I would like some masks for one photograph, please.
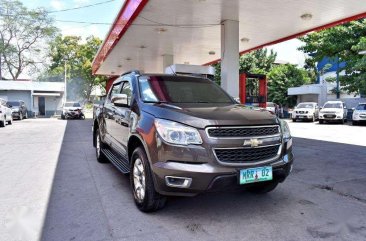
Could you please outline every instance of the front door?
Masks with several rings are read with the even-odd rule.
[[[44,116],[45,114],[45,97],[41,96],[39,96],[38,99],[38,103],[39,115]]]

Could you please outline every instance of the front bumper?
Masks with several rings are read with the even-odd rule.
[[[353,115],[352,121],[353,119],[353,121],[362,122],[366,122],[366,114],[361,113],[363,114]]]
[[[160,161],[153,162],[151,167],[152,169],[156,191],[163,195],[182,196],[194,196],[200,193],[215,191],[223,191],[233,189],[244,188],[248,185],[238,185],[238,174],[240,170],[249,168],[267,166],[272,166],[273,172],[273,179],[279,182],[283,182],[289,174],[291,169],[294,158],[292,151],[292,147],[286,148],[286,144],[281,145],[281,153],[276,159],[265,163],[259,162],[255,163],[232,165],[221,165],[212,152],[212,146],[173,146],[160,142],[157,146],[158,151],[156,156],[151,153],[150,158]],[[166,180],[166,176],[180,177],[190,179],[190,186],[186,188],[175,187],[167,185]]]
[[[20,118],[20,112],[18,111],[13,111],[12,113],[12,117],[15,118]]]
[[[293,115],[292,118],[293,119],[300,119],[298,120],[302,119],[307,120],[311,120],[313,119],[313,115],[311,114],[295,114],[297,115]]]
[[[335,114],[331,113],[333,114],[320,114],[319,117],[320,120],[331,121],[339,121],[343,119],[343,114]]]

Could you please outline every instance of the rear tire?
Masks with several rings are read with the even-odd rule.
[[[65,115],[63,114],[61,114],[61,119],[64,120],[65,120]]]
[[[25,114],[24,119],[28,119],[28,115],[26,111]]]
[[[136,206],[140,211],[145,212],[151,212],[156,211],[164,207],[166,203],[166,197],[162,196],[161,194],[157,193],[154,186],[153,179],[146,153],[141,147],[137,147],[134,151],[132,155],[130,160],[131,166],[130,180],[132,191]]]
[[[6,120],[5,117],[3,121],[0,121],[0,127],[5,127],[6,125]]]
[[[95,141],[96,153],[97,161],[100,163],[108,163],[109,161],[107,157],[105,156],[101,150],[104,146],[105,145],[102,141],[100,136],[99,129],[97,129],[96,132],[95,136],[94,134]]]
[[[345,122],[345,120],[343,118],[340,122],[340,124],[344,124]]]
[[[8,121],[8,125],[12,125],[13,120],[12,116],[10,121]]]
[[[272,191],[277,187],[278,183],[277,181],[269,181],[271,182],[266,182],[255,184],[252,186],[246,188],[247,191],[252,193],[259,194],[264,194]]]

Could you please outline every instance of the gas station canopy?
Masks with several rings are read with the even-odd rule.
[[[247,0],[126,0],[107,36],[93,63],[93,73],[100,75],[119,75],[126,71],[133,69],[138,69],[148,72],[162,73],[166,66],[174,63],[201,65],[217,62],[222,56],[225,46],[223,42],[225,28],[222,27],[227,19],[238,23],[238,34],[232,35],[239,46],[238,51],[242,54],[249,51],[296,37],[309,32],[329,27],[349,21],[366,17],[366,1],[352,0]]]

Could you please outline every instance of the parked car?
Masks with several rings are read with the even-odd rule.
[[[322,109],[320,110],[319,115],[319,124],[323,124],[325,121],[330,122],[338,122],[343,124],[343,123],[347,121],[347,108],[344,102],[340,101],[329,101],[324,104],[324,105]]]
[[[27,109],[26,105],[25,105],[24,101],[20,100],[18,101],[8,101],[7,103],[9,107],[10,109],[11,107],[13,119],[15,118],[21,120],[24,118],[28,118]]]
[[[141,211],[154,211],[164,206],[167,196],[193,196],[203,192],[225,190],[232,188],[238,188],[257,193],[265,193],[274,190],[279,183],[284,181],[291,171],[293,160],[291,135],[287,123],[266,111],[251,110],[238,103],[216,84],[212,81],[202,77],[166,75],[143,75],[136,71],[123,75],[115,80],[100,111],[93,124],[93,139],[98,162],[110,162],[123,173],[130,173],[130,180],[134,201]]]
[[[277,106],[275,103],[271,102],[267,102],[266,105],[266,110],[267,110],[271,113],[275,115],[277,115],[277,110],[276,106]]]
[[[84,112],[83,114],[82,108],[79,102],[67,102],[65,103],[64,103],[61,116],[62,119],[85,119]]]
[[[292,121],[295,122],[298,120],[309,120],[313,122],[319,118],[319,107],[317,103],[315,102],[302,102],[304,103],[299,103],[294,109],[292,113]]]
[[[355,107],[353,112],[352,119],[352,124],[355,125],[356,125],[363,122],[365,123],[366,121],[366,103],[359,103],[356,108]]]
[[[12,116],[11,109],[8,107],[7,102],[6,100],[0,98],[0,127],[5,127],[7,123],[8,124],[12,124],[13,118],[12,120]]]

